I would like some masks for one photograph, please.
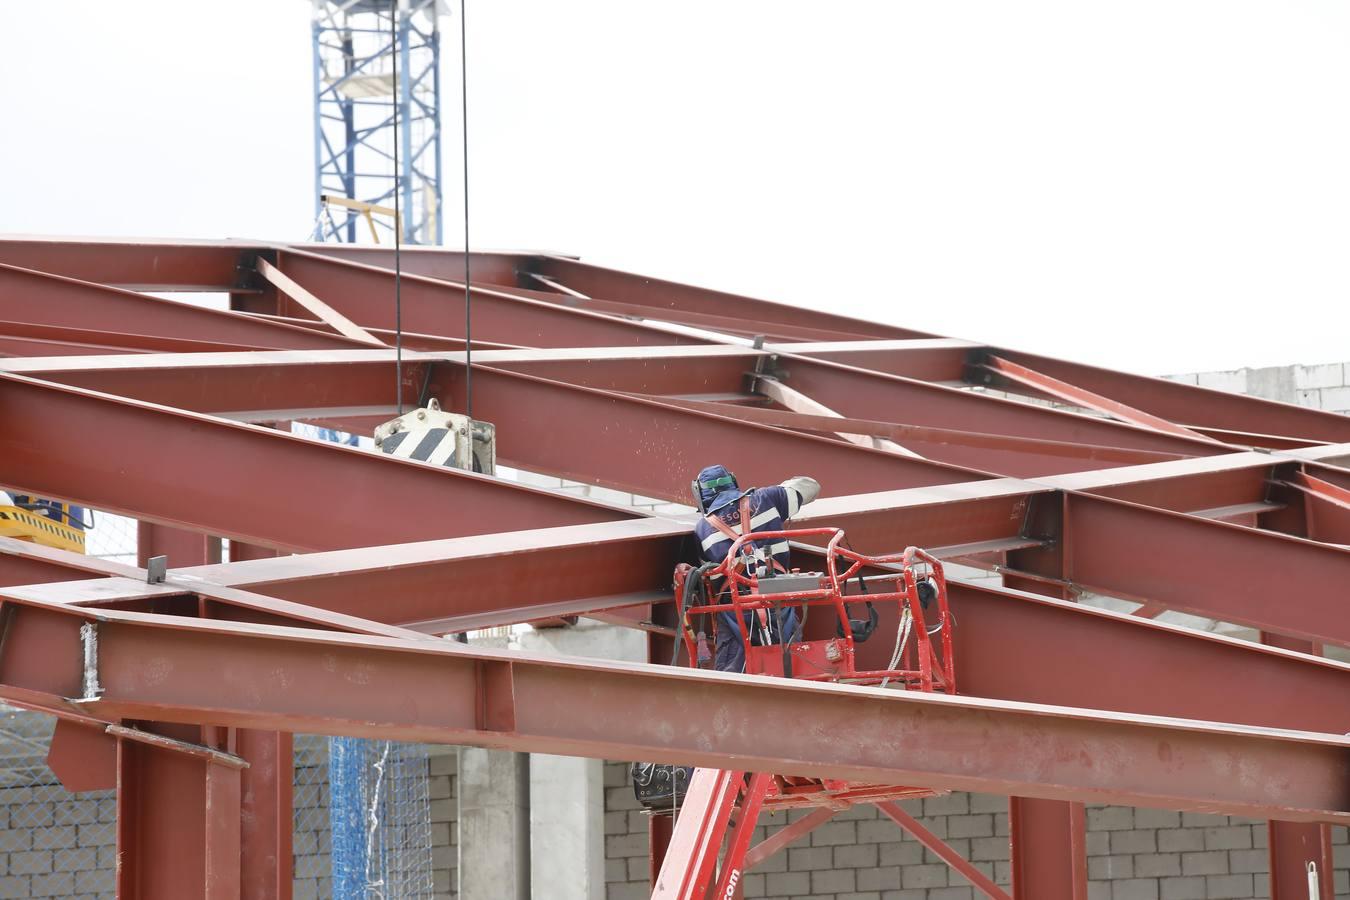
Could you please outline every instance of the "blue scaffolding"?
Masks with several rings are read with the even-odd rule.
[[[381,206],[392,206],[397,183],[403,226],[403,242],[439,245],[442,239],[441,144],[438,17],[443,0],[313,0],[313,51],[315,162],[315,225],[312,240],[355,242],[362,224],[360,211],[324,203],[325,195]],[[380,242],[393,242],[393,217],[374,216],[368,219]],[[398,181],[395,177],[394,158],[395,120],[398,140]]]

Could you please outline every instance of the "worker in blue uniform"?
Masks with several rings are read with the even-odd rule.
[[[747,531],[758,533],[784,530],[786,521],[819,495],[818,481],[806,476],[796,476],[772,487],[741,489],[734,474],[721,465],[712,465],[701,470],[693,484],[693,493],[703,517],[694,527],[702,559],[715,565],[723,562],[736,539]],[[797,627],[797,610],[786,607],[770,615],[767,624],[758,622],[747,613],[744,622],[738,622],[734,612],[719,613],[714,666],[721,671],[742,673],[746,665],[741,627],[749,628],[752,642],[758,645],[777,644],[791,639]],[[765,574],[790,572],[790,553],[788,541],[783,538],[750,541],[747,563]]]

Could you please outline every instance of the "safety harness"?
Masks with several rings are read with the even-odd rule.
[[[740,497],[739,508],[741,534],[740,535],[714,512],[704,515],[707,523],[734,543],[742,536],[752,534],[753,530],[751,526],[752,513],[751,492]],[[767,636],[773,634],[773,629],[770,624],[767,610],[760,609],[752,611],[763,634]],[[787,568],[770,553],[766,553],[768,560],[775,572],[786,574]],[[748,556],[744,556],[736,560],[735,565],[742,568],[746,567]],[[756,556],[767,552],[752,543]],[[781,621],[778,629],[781,633]]]

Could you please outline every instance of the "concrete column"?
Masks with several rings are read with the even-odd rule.
[[[530,843],[534,897],[561,900],[605,900],[604,815],[603,760],[535,754],[530,757]],[[519,635],[521,650],[544,654],[646,662],[646,637],[639,631],[582,620],[576,626],[532,631]]]
[[[537,754],[530,754],[529,770],[531,803],[529,812],[532,897],[555,900],[605,900],[603,760]]]
[[[459,749],[458,770],[459,841],[458,894],[459,900],[527,900],[531,897],[530,874],[529,757],[524,754],[465,747]]]

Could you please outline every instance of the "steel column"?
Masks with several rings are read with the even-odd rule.
[[[236,753],[249,764],[241,773],[240,793],[241,837],[241,897],[250,900],[290,900],[292,895],[293,843],[293,802],[294,756],[293,735],[285,732],[238,729],[235,733]]]
[[[165,527],[141,520],[137,528],[137,551],[138,565],[143,568],[147,566],[150,559],[161,555],[166,556],[169,566],[176,567],[219,564],[221,560],[221,538],[182,529]]]
[[[241,854],[240,829],[242,760],[219,753],[216,758],[204,758],[138,741],[123,740],[118,743],[117,812],[117,896],[145,900],[181,900],[186,897],[207,900],[241,900]]]
[[[224,739],[247,764],[238,775],[239,828],[238,832],[240,896],[254,900],[289,900],[292,891],[293,773],[293,739],[291,734],[231,728]],[[143,567],[151,556],[168,555],[170,565],[177,567],[218,565],[221,561],[221,539],[141,521],[138,525],[138,558]],[[141,761],[142,766],[160,766],[165,757],[153,754]],[[225,810],[206,808],[202,814],[211,819],[227,815]],[[200,729],[196,740],[205,740],[207,729]],[[164,777],[156,770],[151,777]]]
[[[1055,801],[1015,796],[1010,798],[1009,815],[1013,896],[1018,900],[1087,900],[1086,826],[1083,803]]]

